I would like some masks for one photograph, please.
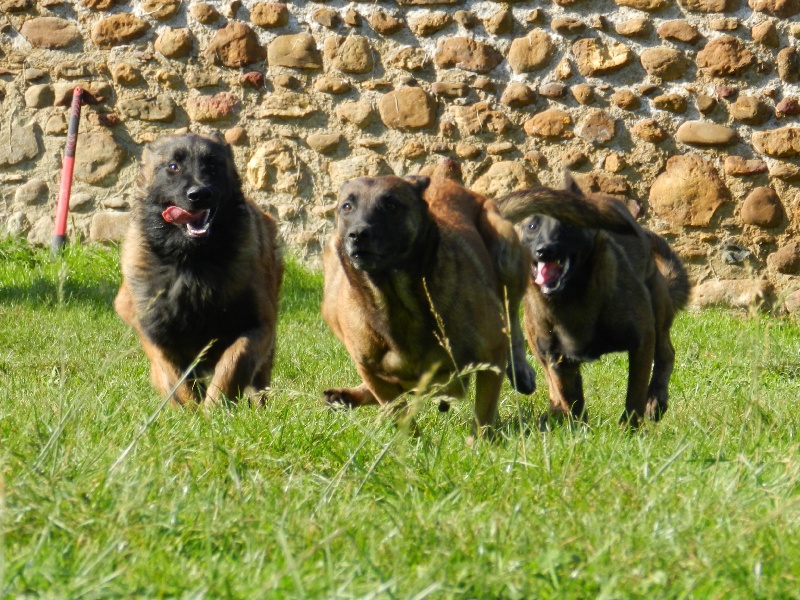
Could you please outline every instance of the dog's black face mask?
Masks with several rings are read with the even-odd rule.
[[[593,247],[596,230],[572,226],[550,217],[535,214],[523,223],[523,244],[529,249],[532,259],[532,277],[535,284],[544,295],[555,295],[565,290]]]
[[[150,155],[145,159],[150,175],[147,191],[147,211],[153,222],[160,218],[165,225],[177,231],[188,241],[196,242],[208,237],[219,214],[235,200],[233,191],[238,189],[238,177],[232,167],[234,163],[230,148],[226,145],[201,136],[189,135],[166,139],[150,149]]]
[[[392,176],[387,177],[361,178],[346,182],[341,188],[337,210],[337,230],[345,254],[352,266],[370,274],[377,274],[406,264],[415,256],[428,230],[432,226],[427,206],[422,197],[422,193],[429,183],[429,178],[419,177],[404,179]]]

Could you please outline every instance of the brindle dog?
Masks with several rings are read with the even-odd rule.
[[[225,399],[233,401],[246,392],[269,387],[274,352],[278,297],[284,269],[276,244],[277,230],[274,220],[244,198],[230,147],[222,142],[192,134],[162,138],[145,151],[131,223],[124,243],[121,264],[124,279],[115,301],[115,310],[136,332],[151,365],[152,383],[165,396],[178,384],[180,376],[208,346],[190,377],[178,386],[172,400],[182,405],[214,405]],[[201,379],[210,376],[207,386],[202,385]]]
[[[585,418],[583,388],[579,365],[611,352],[626,351],[630,360],[625,410],[620,420],[636,427],[643,417],[659,420],[668,407],[668,385],[674,366],[675,352],[669,335],[675,314],[687,303],[690,285],[686,272],[679,259],[663,238],[638,225],[624,204],[612,198],[595,195],[585,196],[569,175],[565,192],[543,188],[515,193],[497,202],[500,212],[515,222],[522,221],[522,242],[533,258],[529,285],[524,302],[524,324],[530,347],[545,370],[550,396],[550,415]],[[555,219],[543,200],[560,200],[573,206],[576,214]]]
[[[504,368],[511,353],[510,375],[518,390],[530,394],[535,388],[535,374],[527,362],[518,311],[526,283],[527,261],[512,224],[501,218],[489,201],[446,178],[386,176],[353,180],[343,184],[339,198],[336,230],[323,254],[325,280],[322,316],[352,356],[364,384],[357,387],[325,390],[326,401],[353,407],[374,404],[385,405],[419,386],[422,379],[431,376],[434,383],[451,383],[441,392],[448,396],[463,397],[466,387],[457,374],[469,366],[485,365],[491,368],[477,371],[474,430],[479,433],[494,426]]]

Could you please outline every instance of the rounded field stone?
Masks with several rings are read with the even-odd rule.
[[[315,81],[314,86],[315,91],[333,94],[343,94],[349,92],[352,86],[347,79],[328,76],[323,76]]]
[[[768,172],[768,166],[764,161],[757,159],[745,159],[741,157],[732,155],[725,158],[724,169],[726,175],[737,176],[748,176]]]
[[[189,6],[189,13],[192,18],[203,24],[210,24],[219,19],[220,15],[216,8],[208,2],[197,2],[199,3],[194,3]]]
[[[286,4],[271,2],[258,2],[251,8],[250,18],[251,22],[259,27],[270,28],[283,27],[288,23],[289,17],[289,12]]]
[[[785,118],[800,115],[800,101],[793,98],[783,98],[775,107],[775,115],[779,118]]]
[[[257,62],[265,57],[264,48],[260,45],[257,34],[246,24],[234,21],[230,21],[223,27],[218,30],[204,53],[206,57],[218,59],[226,67],[236,68]]]
[[[640,56],[640,61],[642,66],[649,75],[660,78],[666,81],[673,81],[681,78],[688,67],[689,62],[681,51],[673,48],[658,47],[656,48],[649,48],[643,51]]]
[[[795,83],[800,81],[800,52],[795,46],[790,46],[779,51],[776,60],[776,66],[778,74],[781,80],[788,83]]]
[[[102,131],[82,133],[78,140],[75,159],[74,174],[76,180],[93,185],[103,185],[108,184],[110,179],[115,178],[126,156],[124,149],[116,141],[110,133]]]
[[[24,99],[25,97],[25,103],[28,108],[44,108],[52,105],[54,101],[54,93],[52,87],[48,84],[37,84],[31,86],[25,90]]]
[[[406,23],[401,19],[391,15],[381,10],[377,10],[372,13],[368,19],[370,26],[377,32],[383,35],[389,35],[400,31]]]
[[[369,101],[362,100],[360,101],[351,101],[340,104],[336,109],[336,115],[343,120],[351,123],[362,129],[370,125],[375,120],[375,114]]]
[[[716,211],[730,196],[729,192],[714,166],[698,154],[692,153],[670,157],[667,161],[665,171],[658,176],[652,185],[649,196],[649,204],[657,215],[668,222],[676,225],[707,226]]]
[[[480,102],[467,106],[450,105],[449,110],[459,129],[470,135],[476,135],[484,133],[490,133],[501,134],[507,131],[512,125],[510,120],[506,117],[504,113],[498,110],[494,110],[488,102]]]
[[[658,122],[653,119],[644,119],[644,120],[637,122],[631,130],[632,135],[648,142],[656,144],[664,141],[670,136]]]
[[[388,127],[396,129],[422,129],[430,126],[435,122],[436,108],[436,102],[419,87],[407,87],[387,93],[381,99],[378,105],[379,114],[383,123]]]
[[[225,119],[231,117],[240,104],[239,99],[233,94],[229,92],[221,92],[211,96],[203,95],[190,97],[187,101],[186,110],[191,120],[197,122],[213,122]]]
[[[511,44],[507,58],[510,67],[516,73],[526,73],[540,70],[549,64],[555,52],[555,45],[550,35],[540,29],[534,29],[527,36],[513,40]]]
[[[599,144],[604,144],[610,141],[614,138],[616,132],[615,125],[615,121],[608,113],[601,109],[596,109],[589,112],[587,116],[583,118],[576,128],[575,133],[580,137],[592,143]]]
[[[438,41],[435,57],[435,62],[439,68],[459,68],[463,70],[479,73],[488,73],[503,61],[503,57],[493,46],[470,38],[458,37],[449,37]]]
[[[592,103],[595,98],[593,89],[590,85],[583,83],[575,85],[572,89],[572,93],[577,102],[582,105],[587,105]]]
[[[327,134],[323,133],[315,133],[308,136],[306,141],[311,149],[323,154],[327,154],[336,150],[342,138],[341,134],[337,133],[331,133]]]
[[[633,59],[633,54],[629,48],[622,43],[616,42],[603,43],[593,38],[585,38],[576,41],[572,46],[572,52],[575,57],[579,73],[584,76],[596,76],[616,71],[628,65]]]
[[[650,30],[650,22],[647,18],[639,17],[635,17],[625,21],[615,24],[615,31],[620,35],[627,37],[639,37],[647,35]]]
[[[573,137],[570,128],[572,121],[568,113],[557,108],[553,108],[540,112],[524,123],[524,130],[529,135],[547,138],[560,138]]]
[[[797,275],[800,271],[800,243],[792,242],[780,248],[775,252],[771,254],[767,257],[767,263],[768,267],[780,273],[790,275]]]
[[[532,187],[536,183],[533,176],[519,161],[501,161],[492,164],[489,169],[474,182],[471,187],[477,193],[489,198],[498,198],[506,195],[511,192]]]
[[[705,146],[726,145],[730,144],[736,141],[737,135],[735,130],[715,123],[704,121],[688,121],[681,124],[676,133],[676,138],[679,142],[689,144]]]
[[[24,21],[19,33],[36,48],[51,49],[62,49],[81,39],[80,33],[73,23],[65,19],[54,17],[38,17]]]
[[[448,13],[442,12],[431,12],[410,18],[408,24],[410,30],[416,35],[422,37],[427,37],[445,28],[453,22],[452,18]]]
[[[370,72],[374,66],[371,46],[368,39],[364,36],[352,35],[350,36],[331,36],[326,39],[324,45],[324,54],[326,59],[330,61],[333,67],[343,72],[361,74]]]
[[[322,60],[316,45],[315,39],[310,34],[300,33],[277,36],[269,45],[267,51],[267,60],[269,65],[303,69],[322,69]]]
[[[779,45],[778,31],[773,21],[764,21],[753,26],[751,30],[751,35],[753,40],[765,46],[773,48],[777,48]]]
[[[613,104],[624,110],[637,110],[640,106],[640,101],[637,95],[633,91],[625,89],[615,91],[612,95],[611,100]]]
[[[758,125],[763,123],[769,116],[769,112],[765,104],[759,98],[752,96],[739,96],[735,102],[730,106],[729,111],[730,115],[737,120],[752,125]]]
[[[501,97],[500,102],[505,106],[513,108],[521,108],[533,104],[536,99],[536,92],[528,86],[520,82],[511,82],[506,88]]]
[[[697,54],[696,61],[698,68],[708,75],[716,77],[737,76],[741,74],[755,62],[755,56],[744,45],[740,40],[731,36],[725,35],[711,41]]]
[[[800,155],[800,127],[785,127],[774,130],[754,132],[752,136],[752,142],[757,151],[772,157],[779,158],[789,158]]]
[[[763,12],[770,15],[782,18],[788,18],[800,13],[800,0],[748,0],[748,4],[754,11]]]
[[[177,29],[165,28],[155,41],[154,46],[154,50],[166,57],[175,59],[186,56],[191,52],[193,45],[193,38],[191,32],[188,28],[183,28]]]
[[[149,24],[145,21],[129,13],[122,13],[102,19],[93,26],[91,33],[91,38],[94,44],[102,49],[108,49],[112,47],[129,43],[144,36],[149,29]]]
[[[778,226],[783,219],[783,209],[779,197],[771,187],[758,187],[748,194],[742,205],[741,212],[741,217],[744,224],[755,225],[764,228],[772,228]]]
[[[140,4],[142,12],[149,17],[160,21],[169,19],[177,13],[183,0],[141,0]]]

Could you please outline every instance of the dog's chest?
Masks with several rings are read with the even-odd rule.
[[[566,358],[573,361],[584,362],[598,360],[603,354],[630,350],[631,346],[639,336],[635,327],[630,328],[625,321],[605,322],[600,315],[584,315],[573,319],[565,318],[553,320],[539,326],[540,335],[537,341],[541,350],[552,358]]]
[[[159,278],[152,282],[140,306],[140,319],[147,334],[156,342],[166,347],[190,348],[194,351],[200,351],[210,340],[217,340],[217,344],[224,347],[244,331],[257,325],[255,299],[245,289],[234,295],[225,294],[225,282],[212,281],[189,273],[174,272],[170,278]]]

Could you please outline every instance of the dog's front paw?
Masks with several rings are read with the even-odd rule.
[[[645,416],[650,420],[657,422],[663,417],[667,410],[668,406],[668,402],[665,394],[649,397],[648,399]]]
[[[536,378],[535,371],[532,366],[525,361],[520,364],[514,365],[514,369],[510,364],[507,369],[507,376],[513,387],[520,393],[527,395],[532,394],[536,389]]]
[[[642,419],[639,414],[633,411],[624,410],[619,420],[619,424],[622,426],[626,426],[632,429],[637,429],[640,427]]]

